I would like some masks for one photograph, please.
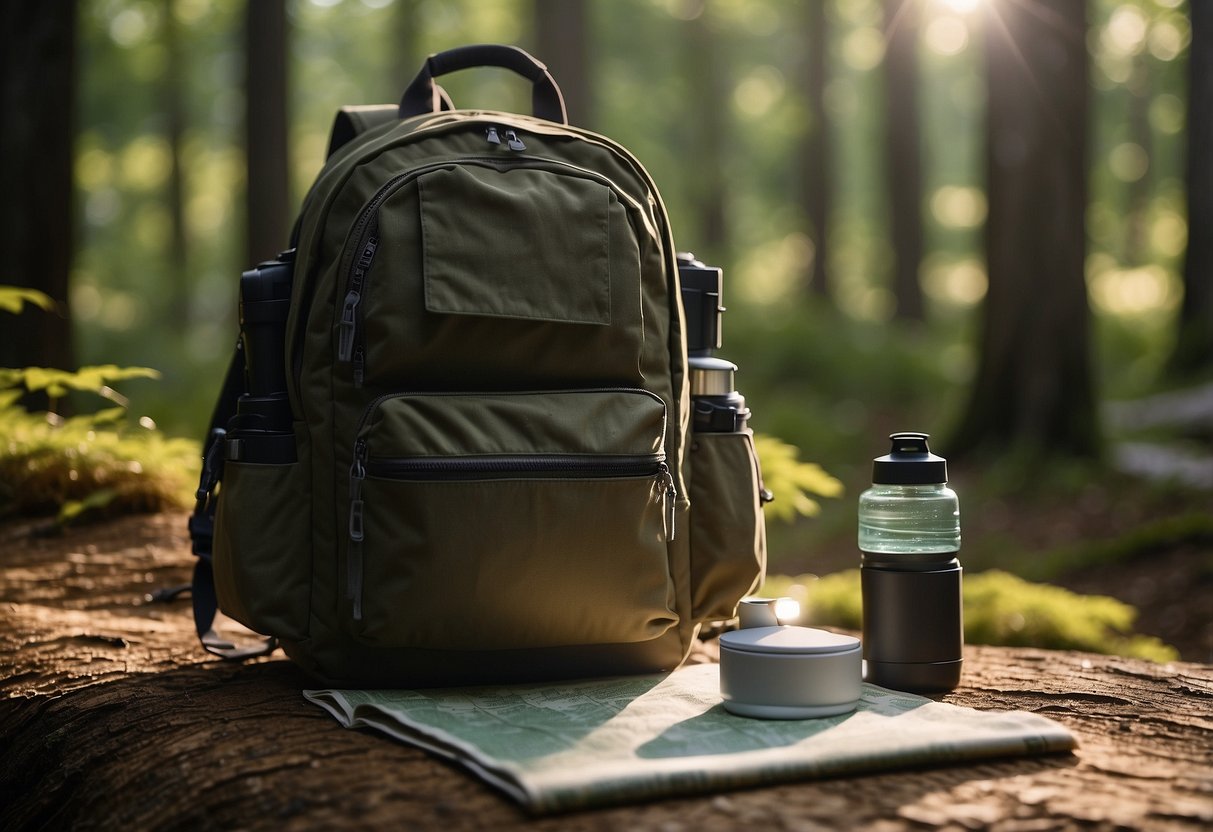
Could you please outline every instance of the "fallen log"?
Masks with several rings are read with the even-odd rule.
[[[343,729],[299,694],[310,681],[281,656],[241,666],[210,660],[197,645],[186,600],[158,604],[147,598],[158,587],[187,582],[192,564],[181,515],[167,514],[74,529],[59,537],[31,537],[29,524],[0,527],[0,784],[0,828],[237,828],[338,829],[389,826],[451,830],[474,828],[728,830],[759,823],[772,828],[820,829],[942,827],[1020,830],[1067,828],[1208,828],[1213,822],[1213,666],[1189,663],[1158,664],[1109,656],[1020,648],[968,647],[963,685],[943,700],[976,708],[1034,710],[1066,724],[1080,739],[1076,753],[783,785],[534,820],[496,791],[444,762],[375,734]],[[710,641],[693,659],[714,660]]]

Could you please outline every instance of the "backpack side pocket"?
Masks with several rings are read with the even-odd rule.
[[[213,563],[215,586],[221,611],[258,633],[299,641],[306,636],[309,612],[311,570],[310,523],[299,515],[308,510],[305,488],[305,471],[298,462],[286,464],[261,464],[230,460],[225,463],[215,521]]]
[[[751,430],[734,433],[697,433],[691,441],[691,543],[692,615],[695,621],[723,620],[734,616],[739,599],[756,588],[765,574],[767,556],[765,526],[761,503],[761,478]]]

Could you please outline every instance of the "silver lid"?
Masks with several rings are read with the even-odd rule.
[[[860,640],[852,636],[832,633],[820,629],[794,626],[773,626],[741,629],[723,634],[720,638],[722,650],[727,649],[747,653],[815,655],[837,654],[859,649]]]

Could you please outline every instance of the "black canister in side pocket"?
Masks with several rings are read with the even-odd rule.
[[[220,610],[258,633],[299,641],[306,636],[310,599],[311,561],[310,523],[305,516],[309,508],[303,474],[300,464],[265,464],[227,460],[219,490],[214,532],[213,569]]]
[[[766,541],[764,517],[761,505],[761,478],[751,430],[737,432],[695,433],[691,447],[691,475],[690,479],[691,523],[692,615],[696,621],[724,620],[734,616],[739,599],[755,589],[762,580],[766,566]]]

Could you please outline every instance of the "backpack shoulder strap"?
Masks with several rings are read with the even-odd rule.
[[[329,133],[329,152],[325,154],[325,159],[331,159],[333,154],[345,146],[353,139],[374,127],[400,120],[400,104],[352,104],[337,111],[337,117],[332,121],[332,129]],[[449,110],[456,109],[450,97],[443,88],[435,84],[434,94],[438,96],[439,109]]]
[[[331,158],[337,151],[351,140],[371,128],[399,118],[397,105],[357,105],[343,107],[337,112],[331,132],[326,158]]]
[[[341,148],[353,139],[370,129],[391,122],[399,121],[399,104],[386,104],[384,105],[356,105],[344,106],[337,112],[331,132],[326,158],[330,158]],[[442,87],[435,85],[441,110],[454,110],[452,100]]]
[[[237,646],[225,640],[216,633],[213,626],[218,607],[212,568],[212,547],[216,503],[214,491],[221,479],[224,449],[225,427],[236,412],[238,399],[245,391],[243,343],[238,340],[219,397],[212,415],[203,449],[203,465],[194,510],[188,522],[192,550],[196,558],[191,595],[196,632],[204,649],[222,658],[237,661],[272,653],[278,642],[272,637],[244,646]]]

